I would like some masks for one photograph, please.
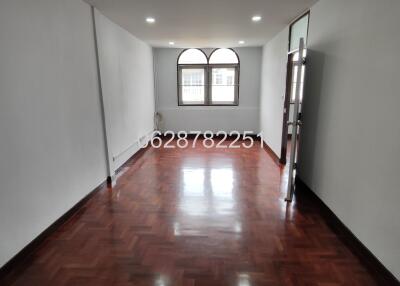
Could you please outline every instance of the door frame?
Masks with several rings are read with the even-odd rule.
[[[286,161],[287,155],[288,132],[288,122],[289,120],[291,95],[293,70],[293,54],[295,53],[289,53],[288,56],[287,69],[286,84],[286,88],[284,100],[283,121],[282,133],[281,150],[280,158],[279,162],[284,165],[286,164],[287,160]]]
[[[290,51],[291,42],[292,28],[296,23],[304,17],[308,15],[307,34],[307,38],[308,40],[310,16],[310,10],[303,13],[293,21],[290,25],[289,29],[288,50],[287,74],[286,77],[286,88],[284,102],[283,116],[283,120],[281,144],[281,152],[279,162],[284,165],[287,163],[287,154],[288,132],[288,125],[290,110],[291,94],[293,70],[293,55],[299,50],[297,49]]]

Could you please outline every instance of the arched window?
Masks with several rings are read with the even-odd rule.
[[[208,61],[206,56],[201,50],[197,49],[187,49],[182,52],[178,58],[178,94],[179,92],[178,101],[178,105],[203,105],[207,103],[206,98],[207,90],[206,92],[207,73],[207,69]]]
[[[178,105],[238,105],[239,83],[239,59],[236,53],[231,49],[217,49],[212,52],[208,61],[204,52],[198,49],[187,49],[182,52],[178,58]]]
[[[206,56],[201,50],[197,49],[188,49],[186,50],[180,54],[178,61],[178,64],[207,64],[207,58]]]
[[[230,49],[215,49],[209,59],[210,81],[210,103],[216,105],[238,105],[239,85],[239,59],[236,53]]]
[[[213,52],[210,56],[209,63],[212,64],[238,64],[239,62],[238,56],[237,55],[233,50],[229,49],[217,49],[213,51]]]

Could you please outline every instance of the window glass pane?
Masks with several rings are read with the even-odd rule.
[[[212,71],[212,84],[215,85],[234,85],[235,73],[235,68],[213,68]]]
[[[181,69],[181,85],[182,83],[181,92],[181,97],[182,103],[191,104],[201,104],[205,102],[205,70],[201,68],[197,69],[191,69]]]
[[[290,50],[291,51],[296,50],[299,48],[300,38],[304,38],[305,44],[307,43],[307,34],[308,28],[309,14],[306,14],[306,15],[296,22],[291,26]]]
[[[236,53],[229,49],[219,49],[215,51],[214,51],[211,56],[210,59],[210,64],[235,64],[239,63],[238,57],[237,57]]]
[[[201,51],[197,49],[188,49],[181,54],[178,61],[178,64],[207,64],[207,59],[204,53]]]
[[[212,101],[215,102],[230,103],[234,103],[234,100],[235,86],[213,86],[212,89]]]
[[[212,102],[230,103],[234,103],[235,99],[235,94],[236,84],[235,86],[236,68],[213,68],[212,71],[212,99],[211,97]]]

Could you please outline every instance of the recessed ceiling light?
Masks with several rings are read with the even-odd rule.
[[[155,23],[155,19],[151,17],[147,17],[149,18],[146,18],[146,22],[149,23]]]
[[[262,17],[260,15],[256,15],[252,17],[252,21],[254,22],[258,22],[261,21]]]
[[[169,45],[175,45],[175,42],[171,41],[170,40]]]
[[[244,42],[246,41],[241,40],[237,42],[241,45],[246,43]]]

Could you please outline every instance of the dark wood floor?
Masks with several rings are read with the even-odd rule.
[[[311,202],[304,199],[298,200],[287,206],[284,201],[287,172],[285,168],[280,168],[265,151],[257,146],[250,149],[205,149],[198,144],[195,149],[149,149],[121,169],[117,185],[113,190],[104,188],[88,201],[80,211],[45,241],[18,275],[9,280],[10,285],[150,285],[165,286],[170,285],[217,286],[230,285],[243,286],[268,285],[375,285],[372,277],[360,262],[327,225]]]

